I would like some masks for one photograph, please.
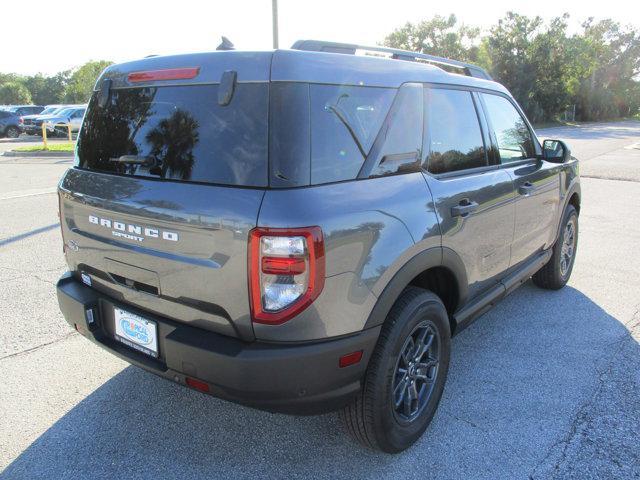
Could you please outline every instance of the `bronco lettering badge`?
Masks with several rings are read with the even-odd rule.
[[[142,242],[147,238],[156,238],[164,240],[177,242],[179,238],[177,232],[166,231],[151,227],[132,224],[126,224],[122,222],[93,215],[89,215],[89,222],[104,228],[111,229],[112,236],[133,240],[138,242]]]

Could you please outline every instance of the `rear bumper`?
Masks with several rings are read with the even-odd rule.
[[[57,283],[57,294],[60,307],[66,321],[86,337],[124,360],[165,378],[185,385],[187,376],[207,383],[210,395],[268,411],[296,414],[316,414],[337,409],[347,404],[360,391],[362,379],[381,327],[366,330],[351,336],[323,342],[296,344],[249,343],[233,338],[185,325],[141,311],[133,306],[118,302],[86,286],[67,273]],[[113,338],[113,306],[118,306],[157,322],[159,355],[158,360],[123,345]],[[362,360],[357,364],[339,369],[338,361],[341,356],[359,350],[363,351]],[[87,312],[93,310],[94,324],[87,323]]]

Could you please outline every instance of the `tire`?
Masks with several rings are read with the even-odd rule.
[[[18,127],[11,125],[12,126],[7,127],[5,131],[5,136],[8,138],[18,138],[20,135],[20,131]]]
[[[443,392],[449,366],[450,352],[450,326],[447,312],[441,300],[434,293],[415,287],[408,287],[401,295],[392,308],[385,321],[365,375],[363,389],[353,402],[341,411],[341,417],[350,435],[367,447],[390,453],[398,453],[408,448],[421,437],[433,418]],[[417,356],[416,345],[428,344],[431,337],[430,348],[423,352],[419,363],[408,366],[404,353],[411,352]],[[412,399],[418,390],[425,395]],[[397,399],[403,399],[396,408]]]
[[[534,284],[541,288],[553,290],[557,290],[565,286],[571,275],[575,260],[577,250],[578,238],[578,217],[576,209],[573,205],[568,205],[564,214],[560,233],[553,248],[553,253],[549,262],[533,275],[533,280]]]

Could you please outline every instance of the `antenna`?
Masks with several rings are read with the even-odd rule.
[[[222,42],[217,46],[216,50],[221,51],[231,50],[235,50],[235,46],[234,45],[227,37],[223,36],[221,36],[221,38]]]

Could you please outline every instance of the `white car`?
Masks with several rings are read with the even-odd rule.
[[[86,110],[86,106],[80,106],[78,107],[71,107],[60,111],[53,115],[41,117],[37,120],[37,124],[41,125],[44,123],[48,133],[67,133],[67,124],[71,124],[71,128],[72,132],[78,132],[80,129],[84,115]]]

